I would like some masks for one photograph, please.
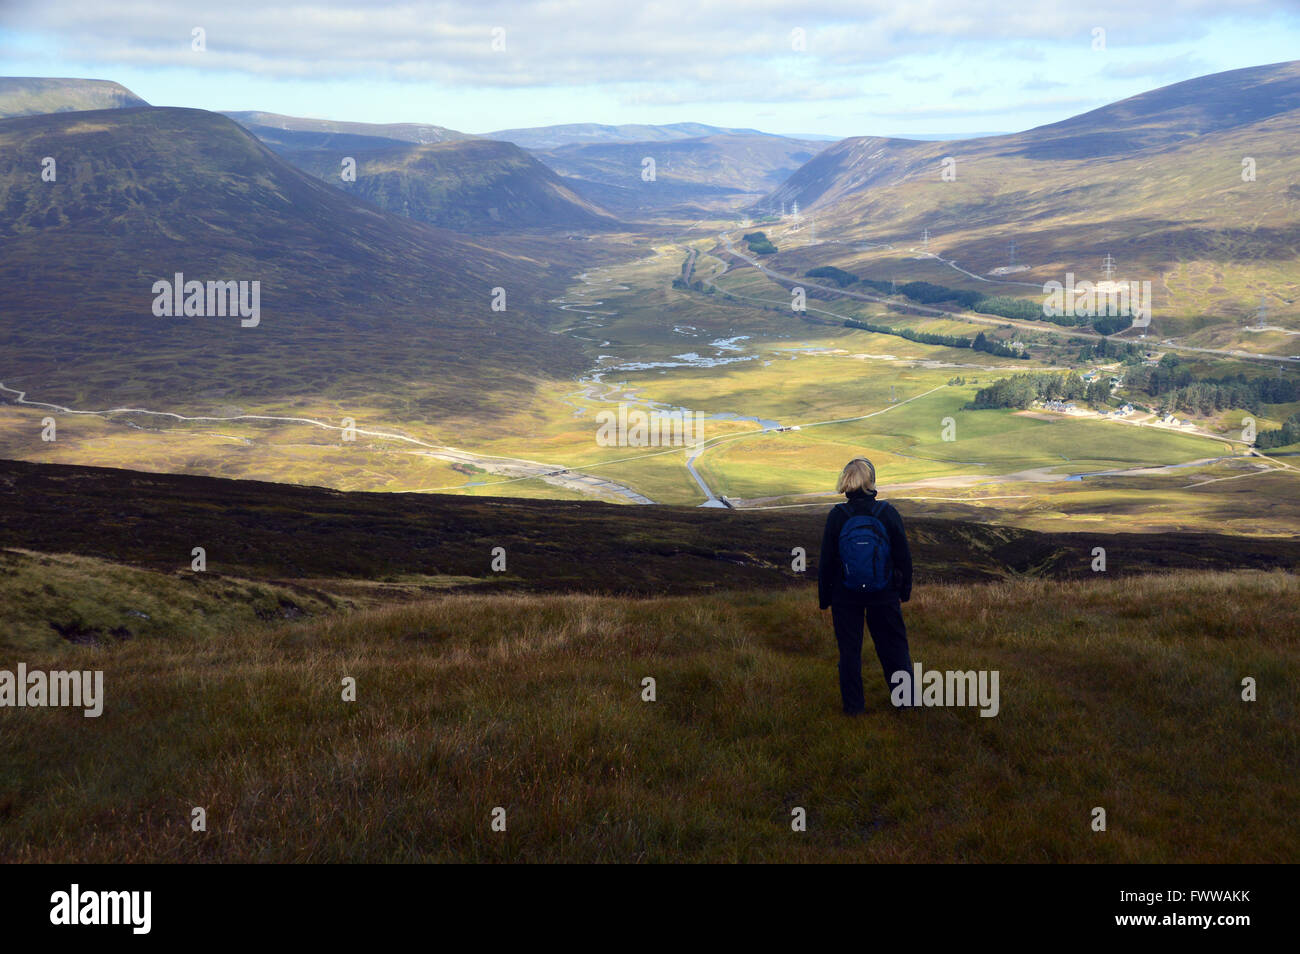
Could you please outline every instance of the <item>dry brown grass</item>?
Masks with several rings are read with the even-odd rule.
[[[822,861],[1293,862],[1300,858],[1296,698],[1300,580],[1286,573],[1251,573],[924,587],[906,608],[915,658],[928,668],[1000,670],[1001,713],[985,719],[974,709],[931,709],[896,717],[871,659],[867,717],[851,721],[838,714],[833,637],[808,592],[726,594],[646,600],[569,596],[459,596],[223,635],[153,639],[25,656],[29,667],[105,669],[106,708],[99,720],[66,710],[0,709],[0,859],[7,861]],[[1259,681],[1259,702],[1241,702],[1240,681],[1249,674]],[[642,702],[639,685],[646,675],[657,679],[658,702]],[[190,831],[191,807],[207,808],[208,832]],[[1107,808],[1109,831],[1090,831],[1092,807]],[[358,679],[355,704],[339,697],[344,675]],[[807,809],[808,831],[791,831],[791,808]],[[507,808],[507,832],[490,831],[490,812]]]

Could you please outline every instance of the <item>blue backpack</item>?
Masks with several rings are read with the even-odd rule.
[[[889,537],[886,529],[877,516],[883,503],[875,500],[868,514],[855,514],[847,502],[839,505],[848,516],[839,534],[839,553],[843,570],[843,583],[848,589],[863,592],[880,592],[892,584],[892,570]]]

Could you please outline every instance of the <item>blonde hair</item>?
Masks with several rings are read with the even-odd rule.
[[[837,493],[842,493],[846,494],[852,491],[861,490],[869,492],[875,490],[876,484],[876,475],[874,465],[867,459],[863,457],[858,457],[849,462],[844,468],[839,477],[836,489]]]

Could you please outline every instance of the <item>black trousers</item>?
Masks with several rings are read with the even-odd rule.
[[[864,638],[864,622],[871,634],[888,689],[892,693],[891,675],[901,670],[911,675],[912,666],[900,601],[896,600],[877,604],[831,603],[832,617],[839,650],[839,678],[844,712],[850,714],[862,713],[865,709],[862,673],[862,649]]]

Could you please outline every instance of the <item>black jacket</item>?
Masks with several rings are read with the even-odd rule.
[[[910,599],[913,567],[909,548],[901,517],[895,508],[887,502],[882,502],[876,515],[887,531],[890,543],[892,574],[892,585],[879,592],[863,594],[848,590],[842,584],[843,571],[838,548],[839,534],[847,518],[840,506],[835,507],[828,516],[824,533],[818,567],[820,608],[826,609],[833,603],[887,603],[896,599],[906,602]],[[854,512],[860,514],[869,514],[876,499],[876,492],[854,491],[848,495],[848,503]]]

